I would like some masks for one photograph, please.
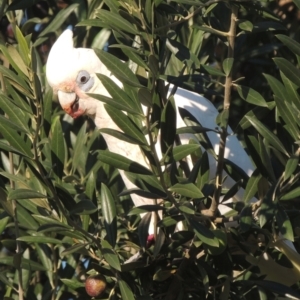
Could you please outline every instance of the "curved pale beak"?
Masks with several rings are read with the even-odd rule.
[[[74,92],[69,93],[59,90],[58,92],[58,96],[59,102],[63,110],[72,117],[75,118],[76,118],[84,114],[85,111],[80,107],[79,98]]]

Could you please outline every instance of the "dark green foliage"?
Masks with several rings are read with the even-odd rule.
[[[286,238],[299,252],[300,220],[299,204],[300,190],[299,181],[300,51],[298,21],[299,1],[263,1],[123,0],[59,1],[0,1],[1,34],[0,41],[0,151],[0,230],[1,234],[0,273],[0,299],[88,299],[83,283],[89,274],[102,273],[108,285],[99,299],[275,299],[280,296],[299,300],[300,255],[281,240]],[[48,51],[57,37],[69,24],[74,27],[76,46],[92,47],[114,76],[124,84],[123,90],[102,73],[98,76],[112,98],[101,95],[91,95],[106,104],[106,111],[122,131],[103,128],[97,131],[90,120],[72,120],[63,114],[46,82],[44,66]],[[226,133],[228,123],[244,146],[254,164],[254,171],[250,177],[241,168],[220,157],[221,167],[237,182],[229,189],[221,188],[219,200],[215,178],[208,161],[218,157],[207,136],[211,133]],[[219,111],[216,123],[220,128],[205,128],[184,109],[178,111],[188,126],[176,129],[175,87],[169,96],[165,87],[168,83],[202,94],[212,101]],[[138,162],[108,151],[101,132],[139,146],[150,164],[148,169]],[[231,16],[236,11],[238,16],[234,36],[234,54],[230,55],[228,30],[232,29]],[[132,195],[153,199],[153,204],[133,208]],[[136,189],[126,190],[116,167],[126,173],[128,179],[136,184]],[[181,146],[178,136],[182,134],[190,134],[193,139]],[[213,203],[227,208],[227,213],[212,212]],[[154,235],[148,235],[150,219],[155,214]],[[229,91],[230,110],[223,105]],[[186,157],[191,157],[192,167],[187,166]],[[160,141],[160,158],[155,146]],[[180,221],[184,228],[174,231]],[[230,197],[241,201],[226,202]]]

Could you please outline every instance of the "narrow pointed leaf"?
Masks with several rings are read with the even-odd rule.
[[[122,82],[134,87],[143,87],[139,82],[137,78],[133,72],[129,69],[127,65],[111,54],[108,53],[104,51],[102,51],[98,49],[94,49],[95,52],[103,64],[111,71],[113,75],[119,79]]]
[[[99,150],[98,153],[98,160],[99,160],[116,168],[119,169],[134,173],[148,175],[152,175],[152,172],[148,169],[141,165],[133,161],[118,154],[103,150]]]
[[[57,117],[54,121],[52,127],[51,149],[51,159],[53,170],[56,175],[61,180],[64,174],[65,151],[65,145],[63,133],[59,117]]]
[[[258,190],[258,184],[262,176],[261,175],[258,170],[257,168],[252,174],[249,180],[248,181],[243,197],[243,201],[248,204],[250,200],[254,197]]]
[[[77,202],[69,212],[71,213],[69,214],[74,214],[87,215],[95,213],[97,210],[97,208],[94,203],[90,200],[82,200],[78,202]]]
[[[197,186],[195,184],[191,183],[184,184],[178,183],[173,186],[169,188],[169,190],[176,193],[186,197],[193,198],[203,198],[204,196]]]
[[[9,143],[9,144],[23,155],[28,157],[32,157],[33,156],[31,151],[29,143],[26,143],[22,137],[14,130],[9,127],[5,124],[0,122],[0,132]]]
[[[223,64],[223,68],[224,72],[226,75],[227,77],[230,73],[233,65],[234,59],[232,58],[226,58],[225,60],[224,58]]]
[[[219,246],[219,242],[211,230],[210,230],[204,225],[192,219],[190,219],[189,222],[191,225],[198,238],[204,243],[213,247],[217,247]]]
[[[292,200],[299,197],[300,195],[300,187],[296,187],[296,188],[283,195],[284,196],[280,197],[280,200]]]
[[[40,243],[47,244],[45,243],[54,244],[62,244],[62,241],[57,239],[45,236],[22,236],[24,237],[19,237],[17,240],[30,243]]]
[[[293,228],[289,218],[285,211],[282,209],[278,209],[276,215],[276,219],[278,227],[280,231],[280,232],[285,239],[292,241],[294,241],[294,239]]]
[[[119,278],[118,283],[120,290],[122,299],[130,300],[134,300],[136,299],[130,288],[126,282],[124,280],[120,279]]]
[[[288,156],[288,154],[283,145],[276,135],[271,132],[268,128],[257,119],[254,117],[246,116],[247,119],[266,140],[276,149]]]
[[[142,144],[147,144],[145,137],[138,127],[134,124],[128,116],[121,111],[120,111],[116,109],[110,105],[105,105],[105,108],[107,112],[112,119],[118,126],[119,128],[127,134],[135,139],[139,140]]]
[[[40,264],[28,259],[22,258],[21,261],[21,268],[24,269],[32,271],[47,271],[47,269]],[[3,256],[5,257],[0,257],[0,263],[6,265],[10,266],[14,266],[14,261],[13,263],[14,257],[10,256]]]
[[[26,40],[23,35],[21,31],[17,25],[15,28],[15,30],[16,38],[18,42],[18,48],[21,56],[27,67],[28,65],[29,67],[30,59],[30,54],[29,47]]]
[[[101,186],[101,200],[102,214],[104,218],[104,223],[107,235],[108,240],[112,247],[115,247],[117,236],[117,224],[116,211],[115,200],[112,195],[110,191],[106,185],[102,183]]]
[[[131,136],[127,134],[113,129],[107,128],[103,128],[98,130],[100,131],[99,132],[107,134],[112,136],[118,139],[126,142],[132,144],[141,145],[145,145],[140,140],[136,139]]]
[[[280,34],[276,35],[276,36],[284,45],[288,47],[288,49],[292,51],[295,54],[299,56],[300,56],[300,44],[293,39],[286,35]]]
[[[297,167],[299,162],[299,156],[298,156],[294,155],[296,156],[291,156],[288,160],[285,167],[284,176],[284,180],[286,180],[293,174]]]
[[[42,37],[48,34],[48,33],[55,32],[58,30],[65,21],[70,14],[77,8],[79,4],[77,3],[73,3],[75,4],[71,4],[65,8],[60,10],[56,15],[48,26],[40,33],[39,37]]]
[[[187,145],[180,145],[173,148],[173,156],[176,162],[182,159],[196,151],[200,148],[200,145],[196,144],[191,144]]]
[[[299,87],[300,87],[300,70],[297,69],[292,63],[287,60],[283,58],[279,58],[279,57],[273,59],[276,64],[280,70],[284,73],[285,76]]]
[[[249,103],[259,106],[265,107],[269,107],[268,106],[265,100],[258,92],[251,88],[245,86],[239,85],[237,85],[237,90],[241,98]]]
[[[110,78],[109,77],[102,74],[97,74],[97,76],[108,92],[114,100],[116,100],[121,103],[124,107],[128,107],[128,110],[136,112],[142,113],[141,106],[138,107],[134,101],[128,96],[126,92],[122,89]]]
[[[172,148],[173,145],[175,140],[176,134],[176,110],[174,97],[171,97],[168,101],[163,110],[160,124],[161,134],[161,150],[163,155],[166,155],[167,151],[169,151],[170,147]],[[167,156],[169,157],[164,159],[167,164],[170,161],[172,152],[170,151],[170,155]]]
[[[103,248],[102,247],[101,251],[105,259],[110,266],[119,271],[121,271],[121,267],[118,255],[115,252],[112,248],[110,244],[105,240],[102,240],[101,244]]]
[[[101,9],[103,10],[98,10],[97,15],[98,18],[103,21],[106,22],[107,25],[113,29],[118,29],[135,35],[140,33],[139,32],[129,21],[128,21],[122,17],[117,13],[112,12],[112,11],[105,10]]]
[[[43,198],[47,198],[47,196],[39,192],[33,190],[27,189],[14,189],[16,190],[11,190],[8,194],[8,200],[15,200],[30,199]]]

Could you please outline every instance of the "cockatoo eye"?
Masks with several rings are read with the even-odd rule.
[[[78,73],[76,81],[77,83],[77,84],[80,88],[82,90],[85,92],[87,92],[93,87],[94,83],[94,78],[92,78],[88,72],[84,70],[82,70]]]

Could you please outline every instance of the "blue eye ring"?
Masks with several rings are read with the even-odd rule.
[[[79,70],[76,80],[77,84],[83,91],[87,92],[93,87],[94,83],[94,78],[91,77],[89,73],[90,72],[84,71],[86,70],[81,70],[80,72]]]

